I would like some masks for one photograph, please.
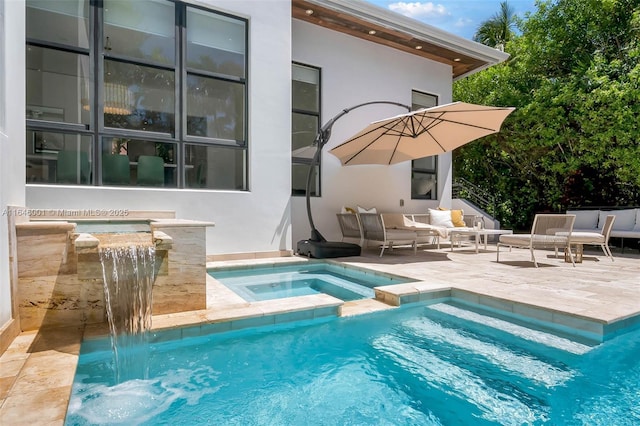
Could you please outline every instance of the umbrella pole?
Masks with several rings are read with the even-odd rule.
[[[389,104],[399,106],[407,109],[407,111],[411,111],[410,107],[401,103],[390,101],[370,101],[348,108],[344,109],[325,124],[319,131],[314,141],[317,148],[309,167],[306,185],[306,204],[307,214],[311,231],[311,236],[309,241],[316,242],[326,242],[326,240],[316,228],[312,217],[310,201],[310,192],[313,170],[318,164],[321,152],[323,148],[328,142],[330,138],[332,128],[336,121],[351,111],[364,106],[375,104]],[[300,242],[297,244],[300,246]]]

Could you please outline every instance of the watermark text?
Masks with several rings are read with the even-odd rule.
[[[45,209],[23,208],[6,208],[1,211],[1,216],[14,216],[37,217],[119,217],[125,217],[129,215],[129,209],[89,208],[91,209]]]

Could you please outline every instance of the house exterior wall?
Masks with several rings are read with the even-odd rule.
[[[249,147],[248,169],[249,173],[249,192],[221,191],[96,187],[77,187],[50,185],[26,185],[26,204],[31,208],[164,210],[174,210],[178,218],[215,222],[215,226],[207,229],[207,254],[247,252],[271,252],[291,249],[290,212],[291,54],[291,6],[289,1],[281,0],[264,2],[250,1],[226,1],[204,0],[193,3],[249,19],[248,135]],[[19,74],[24,76],[24,58],[20,61],[9,61]],[[23,144],[13,157],[22,162],[25,149]],[[14,44],[24,52],[24,36]],[[20,140],[24,139],[24,117],[17,121],[23,124]],[[24,90],[17,98],[24,100]],[[20,110],[24,112],[24,102]]]
[[[8,205],[26,206],[32,209],[97,209],[174,210],[178,218],[215,222],[216,226],[207,229],[207,254],[274,252],[294,249],[296,241],[309,236],[304,197],[290,197],[291,101],[291,62],[296,61],[319,67],[322,71],[322,120],[323,124],[343,109],[374,100],[388,100],[410,104],[412,89],[437,95],[440,103],[451,102],[451,67],[442,64],[292,19],[290,1],[284,0],[263,2],[203,0],[194,3],[246,18],[249,22],[249,78],[248,89],[249,191],[222,191],[103,187],[83,187],[25,184],[25,62],[24,51],[25,29],[25,5],[23,1],[4,2],[3,70],[5,119],[0,132],[0,202],[3,210]],[[337,159],[325,152],[322,167],[322,197],[311,200],[317,228],[330,239],[340,238],[335,214],[343,206],[375,206],[381,211],[421,212],[430,207],[451,204],[451,157],[448,153],[439,158],[439,200],[410,200],[410,162],[391,166],[366,166],[342,167]],[[388,105],[376,105],[354,110],[336,123],[328,150],[371,121],[404,112],[401,108]],[[7,225],[3,225],[0,230],[0,326],[11,318],[9,250]]]
[[[296,20],[293,20],[292,40],[293,50],[292,60],[321,68],[321,120],[324,124],[341,111],[365,102],[379,100],[399,102],[410,106],[412,90],[438,95],[440,105],[451,102],[452,92],[452,72],[449,66]],[[315,227],[329,240],[340,240],[341,236],[335,214],[340,212],[342,206],[355,207],[359,205],[367,208],[376,207],[379,212],[427,212],[428,207],[451,206],[451,154],[440,155],[438,165],[438,200],[411,200],[411,162],[406,162],[391,166],[372,165],[343,167],[337,158],[327,151],[350,137],[371,122],[406,112],[403,108],[390,105],[372,105],[353,110],[338,120],[333,127],[331,139],[324,149],[322,158],[321,191],[322,196],[311,200],[312,211]],[[308,238],[310,230],[307,218],[305,197],[292,197],[293,242]],[[400,199],[404,200],[404,207],[400,206]]]
[[[2,32],[0,39],[0,55],[4,56],[0,64],[0,77],[3,81],[4,96],[0,98],[1,109],[0,118],[0,257],[0,354],[3,349],[3,344],[11,333],[5,334],[12,315],[11,279],[9,236],[8,219],[15,219],[7,215],[7,205],[25,205],[25,99],[24,45],[25,35],[24,22],[25,20],[23,2],[7,1],[2,6],[3,15],[0,25]]]

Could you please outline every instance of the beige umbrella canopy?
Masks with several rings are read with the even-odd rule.
[[[375,164],[388,165],[419,158],[445,153],[484,136],[498,132],[504,120],[515,108],[511,107],[494,107],[458,102],[415,111],[372,123],[352,137],[328,151],[340,159],[342,165]]]

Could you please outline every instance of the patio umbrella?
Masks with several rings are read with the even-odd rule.
[[[343,165],[373,164],[382,164],[387,165],[444,153],[484,136],[498,132],[504,120],[515,108],[511,107],[494,107],[458,102],[419,110],[378,121],[373,122],[355,135],[329,151],[339,159]]]

